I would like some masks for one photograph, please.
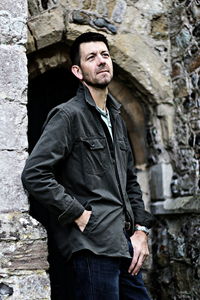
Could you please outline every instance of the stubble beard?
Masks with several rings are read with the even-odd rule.
[[[102,82],[97,82],[99,81],[93,82],[89,80],[88,80],[86,76],[84,76],[83,81],[89,86],[100,89],[104,89],[108,86],[111,81],[113,77],[112,75],[111,78],[106,80],[105,78],[105,83],[102,79]]]

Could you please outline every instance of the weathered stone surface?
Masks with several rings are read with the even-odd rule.
[[[142,189],[142,193],[144,202],[145,204],[145,208],[149,211],[150,211],[150,207],[151,203],[150,194],[149,177],[149,175],[148,171],[142,171],[140,170],[137,174],[138,181]]]
[[[21,150],[27,148],[27,135],[26,131],[27,127],[27,111],[26,106],[15,102],[11,101],[2,100],[0,103],[0,122],[1,126],[0,137],[0,150]]]
[[[0,5],[0,11],[5,11],[9,12],[12,16],[12,17],[16,18],[20,16],[26,18],[27,16],[27,12],[28,8],[27,5],[27,1],[21,0],[16,1],[14,6],[12,0],[1,0]]]
[[[173,170],[170,164],[166,164],[162,163],[163,164],[158,164],[154,166],[151,167],[150,184],[151,194],[151,198],[154,200],[158,200],[165,199],[171,197],[171,183],[173,172]]]
[[[5,46],[1,45],[0,48],[1,57],[0,58],[0,79],[1,77],[0,86],[0,99],[4,99],[12,101],[13,100],[25,103],[26,101],[26,93],[28,76],[27,71],[27,62],[24,48],[20,46]]]
[[[12,211],[16,210],[27,211],[28,209],[28,205],[27,198],[23,190],[21,182],[21,172],[22,172],[27,154],[22,152],[12,151],[0,151],[0,171],[1,169],[0,178],[0,182],[1,186],[0,193],[0,212]]]
[[[21,17],[12,18],[12,15],[7,11],[1,11],[0,9],[0,44],[10,44],[8,45],[15,44],[25,44],[27,38],[26,31],[27,33],[26,26],[26,19]]]
[[[119,32],[137,32],[142,35],[144,36],[148,35],[149,31],[149,19],[141,13],[142,12],[135,7],[131,5],[126,9],[126,10],[123,21],[119,28]]]
[[[124,17],[127,7],[127,5],[126,1],[122,0],[119,1],[118,0],[114,8],[112,15],[112,20],[117,23],[121,23],[123,21]]]
[[[162,73],[162,63],[157,55],[153,53],[150,47],[146,42],[142,40],[140,36],[135,33],[130,34],[120,34],[116,36],[112,43],[111,52],[115,63],[120,65],[126,72],[136,80],[142,92],[147,93],[155,101],[159,103],[162,101],[171,102],[172,98],[172,87],[169,78]],[[148,55],[145,54],[148,53]]]
[[[172,210],[174,213],[189,212],[200,212],[200,196],[193,196],[189,197],[181,197],[174,199],[167,199],[164,203],[164,209],[168,210]]]
[[[7,276],[6,276],[0,280],[1,282],[5,284],[9,287],[13,289],[13,293],[9,298],[10,300],[14,300],[18,299],[23,300],[50,300],[50,295],[49,280],[48,275],[43,271],[40,270],[36,271],[21,271],[11,273],[9,277]],[[3,300],[4,300],[8,299],[6,294],[5,296],[1,296]]]
[[[198,214],[187,215],[179,215],[159,217],[156,229],[155,227],[153,244],[157,246],[154,249],[154,256],[156,264],[154,265],[155,277],[151,276],[155,283],[154,299],[167,299],[171,300],[176,298],[179,299],[188,299],[190,300],[199,299],[200,295],[198,285],[199,281],[199,277],[198,273],[200,261],[199,260],[199,252],[200,242],[199,238],[200,218]]]
[[[164,201],[158,201],[152,204],[151,205],[152,212],[156,215],[163,215],[191,213],[199,213],[200,211],[200,197],[196,196],[192,196],[188,197],[179,197],[175,199],[169,198],[171,199],[167,199]]]
[[[151,1],[139,0],[141,1],[137,1],[135,5],[136,8],[145,13],[148,15],[149,14],[157,14],[162,13],[165,9],[164,2],[159,0]]]
[[[69,53],[69,50],[67,46],[63,44],[57,44],[50,47],[42,49],[38,52],[35,52],[29,59],[29,76],[31,79],[53,68],[64,66],[68,69],[71,63],[68,53]]]
[[[5,242],[1,241],[0,247],[1,251],[1,261],[0,265],[1,273],[5,273],[9,272],[13,270],[38,270],[38,269],[42,270],[48,268],[47,257],[47,252],[46,241],[38,240],[32,241],[34,240],[21,240],[14,242]]]
[[[27,36],[28,36],[26,45],[27,53],[28,54],[32,52],[36,51],[36,47],[35,40],[28,27],[28,31]]]
[[[37,221],[33,218],[27,213],[23,213],[15,211],[8,213],[1,213],[0,232],[0,240],[3,241],[8,242],[13,241],[26,241],[45,240],[46,236],[46,232],[43,226]]]
[[[162,139],[166,147],[168,147],[173,139],[174,137],[174,118],[175,110],[173,105],[165,104],[161,104],[157,106],[157,115],[159,119],[161,128],[162,135]]]
[[[42,13],[46,10],[48,10],[54,7],[56,7],[59,2],[62,2],[62,0],[61,1],[55,0],[28,0],[28,4],[29,12],[31,16],[35,16]],[[64,1],[65,6],[66,4],[66,2],[68,1]]]
[[[45,48],[64,39],[63,31],[66,35],[66,45],[70,44],[80,33],[91,30],[105,33],[112,45],[111,50],[119,70],[119,80],[132,89],[133,98],[129,97],[123,103],[129,113],[137,108],[136,101],[144,100],[144,114],[138,113],[138,118],[145,115],[144,132],[141,139],[143,143],[147,134],[148,163],[158,171],[153,182],[158,185],[161,176],[161,189],[155,190],[156,197],[164,199],[170,195],[170,185],[173,198],[161,202],[157,201],[154,205],[156,214],[164,214],[164,222],[156,227],[155,235],[156,240],[153,244],[155,271],[154,290],[156,289],[154,300],[188,299],[195,300],[200,298],[198,288],[200,275],[199,256],[199,216],[188,216],[192,212],[199,212],[199,198],[179,197],[199,192],[199,128],[199,88],[200,84],[199,45],[199,1],[123,0],[102,1],[78,0],[44,0],[29,0],[30,25],[29,53],[42,48],[46,53],[38,53],[35,66],[30,72],[32,76],[68,62],[68,55]],[[26,156],[20,152],[25,145],[25,107],[16,103],[26,103],[26,83],[27,78],[25,54],[19,51],[20,47],[1,46],[0,83],[1,114],[0,121],[3,125],[0,137],[1,148],[14,151],[0,151],[0,165],[2,172],[0,179],[2,186],[0,194],[1,208],[7,210],[28,210],[25,196],[20,181],[20,175]],[[14,288],[14,293],[9,299],[32,299],[45,299],[49,298],[48,280],[45,273],[37,273],[36,269],[41,267],[46,268],[44,255],[41,262],[36,257],[37,249],[46,253],[43,232],[37,229],[30,219],[22,217],[22,224],[19,217],[4,214],[2,218],[2,253],[6,253],[1,260],[4,268],[3,273],[5,283]],[[7,44],[24,44],[26,38],[24,30],[27,3],[23,0],[19,0],[15,5],[9,0],[0,2],[0,42]],[[137,143],[141,163],[140,168],[145,171],[139,173],[139,177],[145,197],[149,198],[148,165],[144,163],[143,144]],[[170,184],[171,170],[159,169],[161,162],[172,163],[175,173]],[[135,130],[134,117],[129,116],[131,132]],[[173,84],[170,79],[171,61],[173,65]],[[76,20],[69,19],[75,9],[77,14]],[[68,23],[77,21],[88,26]],[[27,268],[35,268],[34,272],[25,270]],[[16,227],[16,231],[10,230],[11,227]],[[117,94],[124,94],[118,89]],[[109,34],[118,32],[116,36]],[[167,183],[167,189],[163,182]]]
[[[168,18],[164,15],[158,15],[153,18],[151,25],[151,33],[154,38],[159,40],[162,39],[168,39],[169,34],[168,29]]]
[[[109,86],[109,91],[114,98],[121,103],[123,107],[122,110],[122,116],[126,123],[129,132],[129,136],[131,143],[137,168],[144,170],[147,162],[147,151],[145,141],[145,126],[144,122],[145,119],[143,107],[141,100],[138,95],[135,94],[132,89],[128,88],[124,83],[119,80],[119,79],[116,73],[114,78]]]
[[[56,8],[49,11],[44,12],[41,17],[40,15],[35,17],[34,19],[30,19],[29,22],[29,28],[33,36],[34,36],[35,42],[37,49],[40,49],[58,42],[62,40],[63,33],[65,29],[63,12],[60,8]]]
[[[6,284],[13,292],[9,299],[49,299],[50,295],[49,286],[49,280],[48,276],[44,270],[48,270],[47,255],[47,251],[46,232],[40,224],[26,213],[16,212],[9,213],[0,213],[0,270],[1,278],[0,283],[5,285]]]

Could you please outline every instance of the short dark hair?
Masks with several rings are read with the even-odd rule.
[[[89,42],[98,41],[104,42],[108,49],[109,51],[109,47],[107,39],[104,35],[99,33],[93,32],[87,32],[80,35],[80,36],[75,39],[70,49],[70,58],[73,66],[74,64],[79,65],[80,65],[80,44]]]

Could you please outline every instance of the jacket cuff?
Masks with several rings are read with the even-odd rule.
[[[135,224],[140,224],[138,225],[144,226],[148,228],[150,228],[154,225],[155,221],[155,217],[150,213],[146,211],[138,211],[134,213],[135,220]]]
[[[73,204],[65,211],[58,217],[58,220],[61,225],[64,226],[68,224],[73,223],[75,219],[79,218],[84,211],[85,209],[76,199]]]

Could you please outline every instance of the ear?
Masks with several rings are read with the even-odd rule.
[[[71,70],[74,75],[80,80],[84,79],[83,78],[82,72],[81,68],[77,65],[72,65]]]

